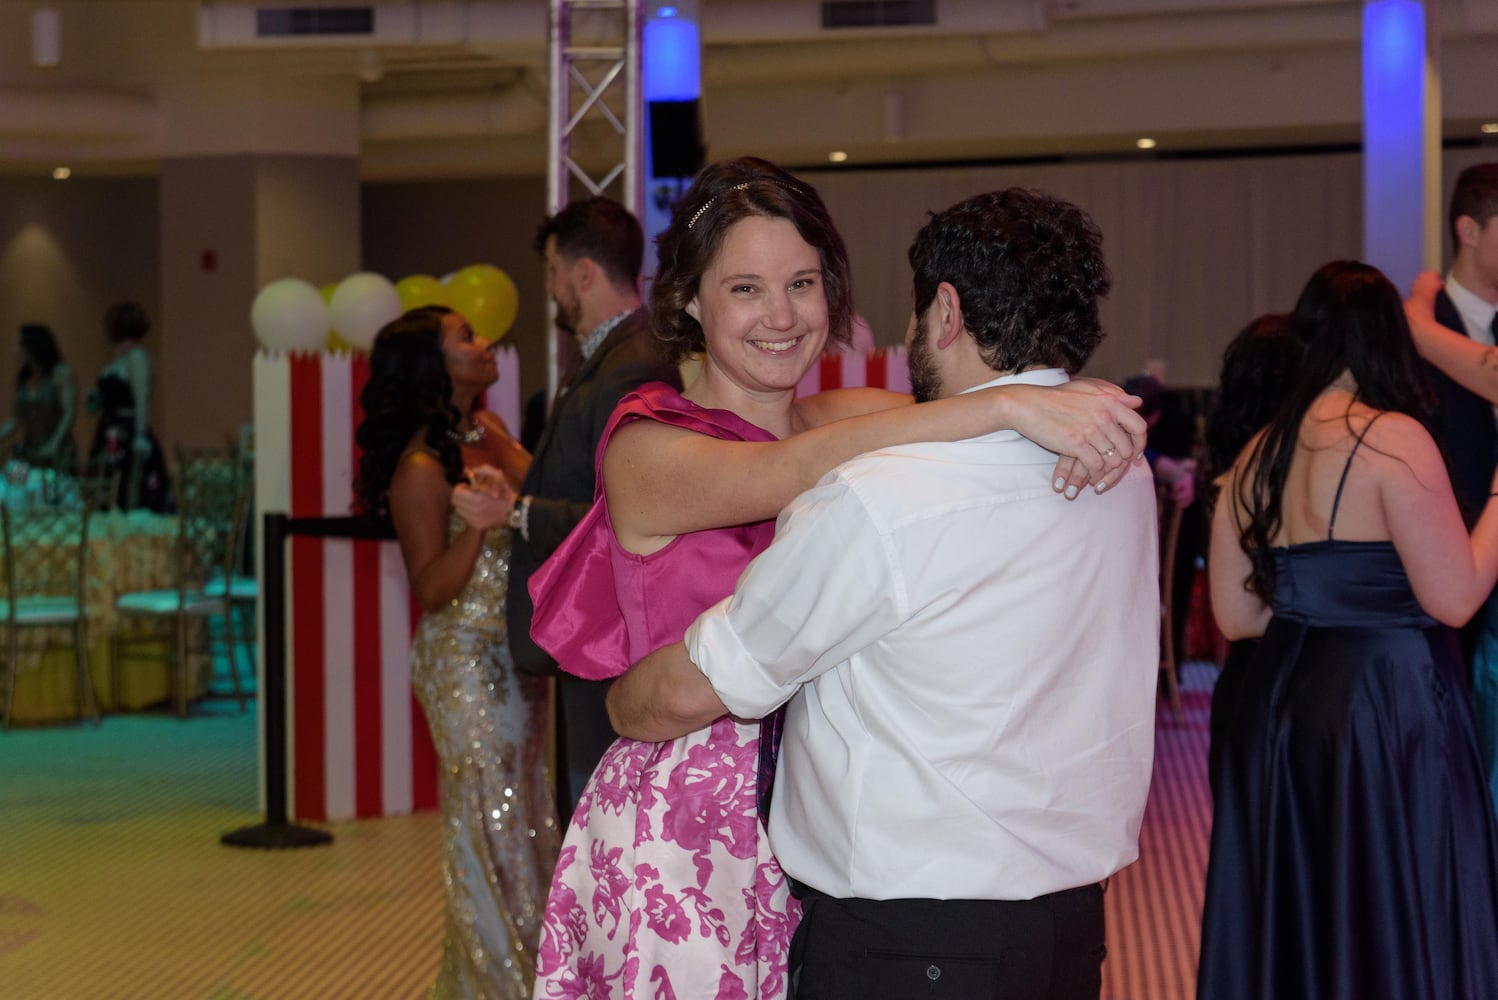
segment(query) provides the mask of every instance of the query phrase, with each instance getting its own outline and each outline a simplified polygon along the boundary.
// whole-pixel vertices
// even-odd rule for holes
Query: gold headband
[[[688,230],[692,229],[700,218],[712,205],[716,199],[716,194],[701,205],[693,214],[686,224]],[[776,179],[766,178],[763,183],[770,184],[799,195],[805,195],[803,189]],[[753,185],[755,181],[746,181],[731,186],[728,191],[746,190]]]

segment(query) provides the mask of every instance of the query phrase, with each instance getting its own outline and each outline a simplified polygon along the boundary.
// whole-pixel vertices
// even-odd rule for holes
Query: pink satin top
[[[700,408],[663,383],[650,383],[622,398],[602,436],[596,459],[598,484],[593,508],[528,583],[536,606],[531,629],[533,639],[557,660],[564,671],[590,680],[617,677],[646,654],[681,639],[687,626],[704,610],[731,594],[739,575],[751,559],[768,546],[774,534],[774,520],[681,534],[660,550],[645,556],[629,553],[620,546],[613,531],[603,493],[602,456],[615,430],[632,420],[649,419],[727,440],[772,441],[775,436],[729,411]]]

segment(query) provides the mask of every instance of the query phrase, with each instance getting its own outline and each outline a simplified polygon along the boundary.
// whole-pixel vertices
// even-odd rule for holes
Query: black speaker
[[[705,151],[701,136],[699,99],[671,101],[653,101],[648,103],[651,161],[651,175],[655,177],[691,177],[704,165]]]

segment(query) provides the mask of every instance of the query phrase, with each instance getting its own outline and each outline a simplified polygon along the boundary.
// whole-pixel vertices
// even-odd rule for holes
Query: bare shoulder
[[[1394,458],[1407,457],[1427,451],[1439,459],[1435,443],[1429,430],[1417,419],[1407,414],[1394,411],[1373,411],[1361,428],[1354,424],[1354,430],[1362,435],[1364,445],[1375,452]]]
[[[1362,435],[1362,445],[1358,450],[1359,457],[1391,482],[1406,482],[1411,477],[1426,489],[1446,480],[1447,474],[1444,459],[1429,430],[1417,419],[1407,414],[1393,411],[1373,411],[1360,428],[1354,423],[1355,432]]]
[[[399,485],[416,486],[436,482],[446,489],[446,474],[440,460],[435,452],[423,445],[412,445],[398,459],[392,478],[391,487],[394,491]]]
[[[827,390],[796,400],[796,410],[807,427],[815,427],[851,417],[909,404],[913,401],[909,395],[879,388],[860,387]]]
[[[669,459],[669,453],[686,444],[701,440],[716,440],[696,431],[671,425],[650,419],[635,419],[619,427],[610,435],[603,458],[606,471],[623,472],[628,468],[652,465],[656,462]]]

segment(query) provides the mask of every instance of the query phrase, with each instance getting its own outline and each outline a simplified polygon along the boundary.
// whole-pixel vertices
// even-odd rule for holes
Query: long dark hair
[[[1210,482],[1228,470],[1255,433],[1269,423],[1289,384],[1293,370],[1289,360],[1291,355],[1290,318],[1289,313],[1268,313],[1256,318],[1237,334],[1224,351],[1218,383],[1205,433],[1206,453],[1205,479]]]
[[[1355,400],[1375,409],[1406,413],[1428,428],[1431,424],[1431,394],[1413,342],[1397,290],[1379,270],[1361,262],[1342,260],[1325,264],[1315,272],[1301,293],[1291,317],[1291,336],[1296,366],[1293,382],[1250,458],[1254,476],[1240,479],[1237,497],[1250,517],[1240,532],[1240,543],[1254,565],[1247,585],[1267,604],[1272,598],[1275,580],[1271,542],[1283,524],[1283,491],[1303,420],[1314,400],[1346,370],[1356,382]]]
[[[787,220],[795,226],[802,239],[819,252],[829,323],[829,343],[845,344],[850,340],[853,314],[850,266],[843,241],[816,189],[769,162],[752,156],[710,164],[699,173],[686,194],[674,205],[671,223],[658,239],[659,270],[651,292],[651,314],[654,331],[669,361],[677,364],[691,354],[705,349],[705,335],[699,323],[684,311],[699,289],[701,277],[721,248],[730,226],[750,216]]]
[[[463,475],[462,456],[452,434],[461,417],[451,401],[452,387],[441,342],[443,317],[453,310],[435,305],[413,309],[386,325],[377,335],[370,356],[371,375],[359,398],[364,416],[356,431],[356,441],[362,452],[355,483],[355,511],[381,519],[389,516],[388,491],[398,462],[419,430],[424,430],[423,442],[437,455],[449,483],[457,483]]]
[[[25,358],[17,377],[17,385],[25,385],[36,373],[44,378],[49,377],[61,361],[61,354],[51,330],[47,325],[38,323],[27,323],[20,326],[20,342]]]

